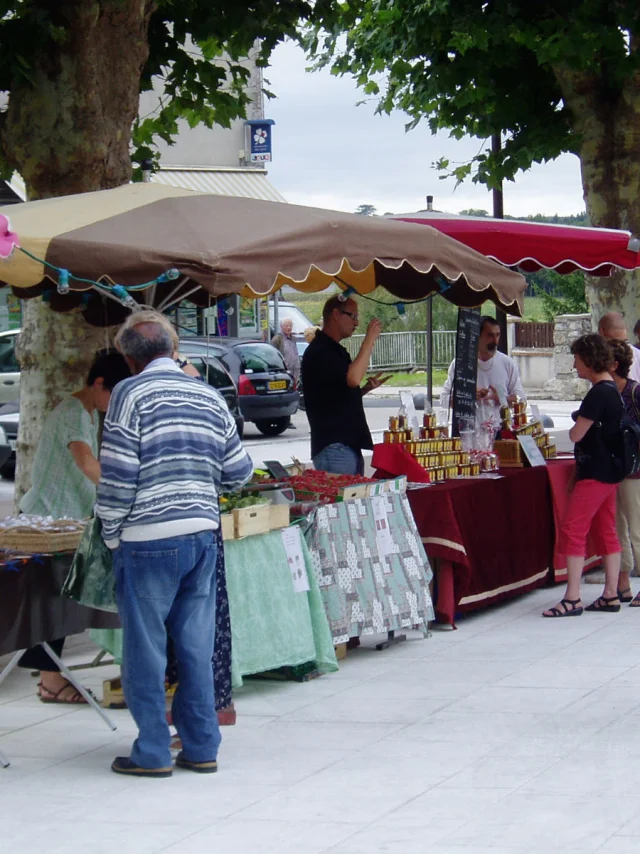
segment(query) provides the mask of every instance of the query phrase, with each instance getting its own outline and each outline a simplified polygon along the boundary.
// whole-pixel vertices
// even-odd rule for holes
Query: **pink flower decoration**
[[[11,231],[9,219],[5,215],[0,215],[0,258],[6,259],[12,254],[14,247],[20,247],[19,239],[17,234]]]

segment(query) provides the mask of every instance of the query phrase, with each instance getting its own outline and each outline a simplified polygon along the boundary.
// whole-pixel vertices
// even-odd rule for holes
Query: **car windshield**
[[[256,372],[273,371],[286,371],[283,359],[279,351],[270,345],[261,343],[253,343],[239,345],[235,349],[241,360],[243,369]]]
[[[279,324],[285,319],[290,319],[292,322],[292,334],[297,335],[302,335],[306,329],[313,325],[310,321],[299,308],[291,304],[278,305],[278,310]],[[269,308],[270,314],[270,323],[273,328],[274,325],[274,309],[272,304]]]

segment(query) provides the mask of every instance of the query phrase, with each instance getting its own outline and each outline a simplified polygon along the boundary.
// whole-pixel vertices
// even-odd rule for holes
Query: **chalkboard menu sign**
[[[455,367],[453,389],[453,410],[452,433],[455,436],[459,434],[459,418],[469,418],[475,420],[476,410],[477,363],[478,355],[478,342],[480,331],[480,310],[460,308],[458,314]]]

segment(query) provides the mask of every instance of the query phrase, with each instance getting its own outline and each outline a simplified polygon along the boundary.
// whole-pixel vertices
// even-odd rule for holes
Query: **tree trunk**
[[[640,235],[640,83],[640,73],[620,84],[608,80],[605,69],[598,75],[577,72],[563,67],[555,69],[565,102],[573,113],[575,130],[579,135],[579,153],[586,210],[593,226],[627,230]],[[637,271],[629,272],[617,271],[610,277],[587,277],[587,293],[595,329],[602,314],[610,310],[622,311],[630,327],[640,315],[640,276]]]
[[[46,415],[57,405],[64,396],[80,389],[84,385],[90,364],[97,350],[109,344],[109,331],[88,326],[78,310],[66,313],[54,313],[40,297],[24,303],[22,329],[18,342],[17,353],[20,364],[20,418],[17,448],[17,463],[15,487],[16,507],[23,494],[29,489],[32,463]]]
[[[24,177],[30,200],[109,188],[129,182],[131,175],[130,145],[132,124],[138,115],[140,76],[148,55],[148,24],[155,4],[144,0],[66,0],[55,3],[42,0],[41,6],[51,17],[52,25],[65,35],[38,46],[30,57],[31,69],[13,88],[0,131],[0,142],[8,162]],[[105,332],[88,326],[78,311],[62,314],[53,312],[39,299],[25,302],[19,348],[21,371],[21,400],[16,481],[16,502],[29,487],[31,465],[45,417],[66,393],[81,388],[92,357],[105,341]]]

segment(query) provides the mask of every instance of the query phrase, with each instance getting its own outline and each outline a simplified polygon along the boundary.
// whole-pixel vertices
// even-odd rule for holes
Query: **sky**
[[[374,115],[375,101],[356,106],[364,97],[351,78],[335,78],[327,71],[307,72],[304,54],[297,45],[289,42],[278,46],[273,55],[271,68],[265,71],[266,88],[275,93],[278,98],[265,101],[265,117],[276,120],[273,135],[273,161],[268,167],[270,181],[289,202],[353,212],[360,204],[373,204],[379,213],[403,213],[424,209],[426,194],[434,195],[434,209],[455,213],[468,208],[492,209],[492,197],[489,191],[468,181],[456,188],[454,179],[441,180],[432,163],[442,157],[448,157],[451,162],[465,162],[477,153],[481,142],[472,139],[452,140],[445,134],[433,136],[426,125],[405,133],[406,116],[401,113],[385,116]],[[553,162],[537,166],[504,185],[504,210],[506,215],[523,216],[534,214],[576,214],[584,210],[578,158],[572,155],[564,155]]]

